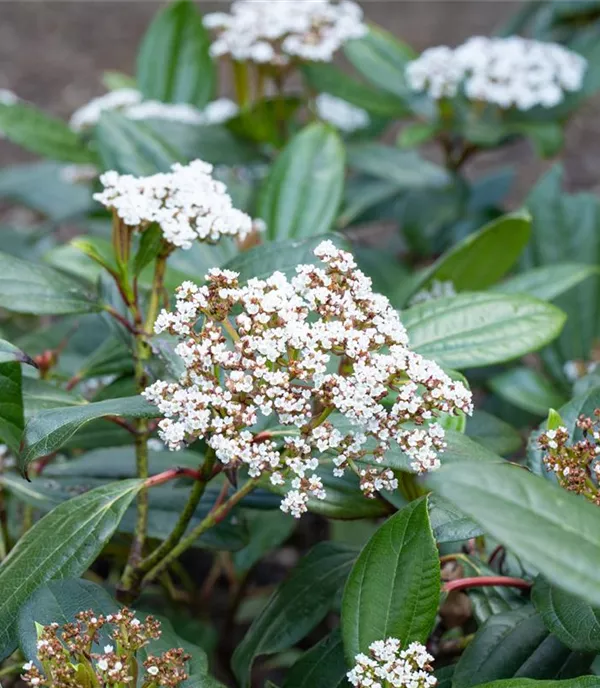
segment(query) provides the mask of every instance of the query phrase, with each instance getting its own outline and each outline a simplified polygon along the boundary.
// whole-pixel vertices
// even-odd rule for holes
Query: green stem
[[[142,583],[145,584],[149,583],[162,573],[168,566],[184,552],[193,545],[200,536],[223,520],[231,510],[235,506],[259,484],[259,479],[253,479],[247,481],[230,499],[209,513],[198,526],[191,530],[187,536],[181,539],[177,545],[158,563],[144,576]]]
[[[234,84],[237,100],[241,109],[249,105],[251,101],[250,86],[248,66],[247,63],[234,60],[232,60]]]
[[[187,502],[181,514],[177,523],[167,539],[139,564],[138,569],[140,574],[146,573],[159,563],[180,541],[184,534],[191,520],[211,478],[212,470],[216,461],[216,457],[213,450],[209,449],[206,456],[205,462],[202,468],[202,479],[195,481]]]
[[[153,284],[147,311],[144,330],[148,333],[152,332],[162,300],[164,289],[164,281],[165,277],[168,253],[162,253],[156,258]]]

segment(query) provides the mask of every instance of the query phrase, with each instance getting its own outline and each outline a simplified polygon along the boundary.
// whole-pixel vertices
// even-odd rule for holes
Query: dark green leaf
[[[19,363],[0,363],[0,439],[14,452],[18,452],[24,427],[24,417],[22,387],[22,371]]]
[[[417,305],[403,312],[402,319],[409,333],[411,346],[423,355],[437,360],[440,364],[456,369],[486,365],[508,361],[540,348],[555,338],[561,330],[565,321],[565,315],[553,305],[522,295],[507,295],[491,293],[464,293],[456,296],[437,299]]]
[[[35,590],[52,579],[80,576],[93,561],[115,530],[125,510],[143,483],[138,480],[129,480],[103,486],[60,505],[35,524],[20,540],[0,566],[0,586],[3,592],[0,602],[0,658],[6,658],[14,649],[17,642],[16,620],[20,608]]]
[[[301,658],[291,667],[286,678],[283,688],[345,688],[349,685],[346,679],[347,666],[345,660],[342,639],[339,630],[335,630],[312,648],[303,654]]]
[[[550,380],[536,370],[522,366],[505,371],[491,378],[488,383],[493,392],[505,400],[521,409],[537,415],[546,415],[549,408],[562,406],[565,402],[564,396],[553,384]]]
[[[483,682],[515,677],[544,679],[559,678],[570,678],[588,670],[593,657],[589,655],[575,655],[556,638],[549,634],[540,617],[530,605],[490,617],[477,633],[461,657],[456,667],[453,678],[453,688],[467,688],[478,685]]]
[[[342,196],[344,177],[345,152],[338,134],[327,125],[316,123],[306,127],[290,140],[274,164],[262,188],[258,204],[258,215],[266,222],[268,235],[272,239],[300,239],[322,234],[330,230],[334,222]]]
[[[390,637],[398,638],[403,645],[413,641],[425,642],[432,630],[438,608],[440,588],[440,571],[438,554],[429,521],[426,497],[411,503],[384,523],[366,545],[353,568],[344,590],[341,627],[345,654],[349,665],[358,653],[367,651],[372,642]]]
[[[24,412],[27,420],[41,411],[59,406],[62,407],[69,405],[78,405],[85,404],[86,400],[82,397],[64,390],[47,381],[26,377],[22,379]]]
[[[522,439],[518,432],[509,424],[493,415],[479,409],[475,409],[472,416],[468,418],[465,431],[468,436],[489,450],[501,456],[506,456],[511,454],[518,450],[522,444]]]
[[[598,653],[600,649],[600,609],[593,607],[578,597],[552,586],[541,577],[537,577],[532,592],[532,601],[548,630],[558,637],[564,644],[572,650]]]
[[[478,684],[478,688],[600,688],[600,677],[592,676],[580,676],[582,677],[570,679],[554,681],[527,679],[511,679],[495,681],[483,684]]]
[[[397,182],[371,178],[359,175],[348,180],[345,186],[343,207],[337,222],[338,226],[342,228],[360,218],[365,212],[382,203],[398,196],[403,188]]]
[[[157,257],[162,245],[162,238],[163,234],[159,225],[155,224],[145,230],[142,234],[139,247],[134,260],[134,273],[137,277],[147,265],[148,265]]]
[[[492,290],[504,293],[522,293],[545,300],[551,300],[576,286],[591,276],[599,274],[599,267],[574,263],[565,263],[539,267],[529,270],[510,278],[504,282],[493,286]]]
[[[209,55],[210,38],[203,25],[202,19],[195,5],[188,0],[181,0],[168,6],[156,15],[145,36],[140,47],[137,62],[137,84],[145,98],[174,103],[190,103],[200,108],[211,100],[214,90],[216,77],[215,68]]]
[[[428,498],[429,515],[434,538],[437,543],[456,542],[470,539],[482,535],[483,531],[478,525],[468,518],[458,509],[452,504],[438,495],[433,494]]]
[[[263,512],[247,510],[245,515],[249,531],[249,543],[233,555],[233,561],[237,570],[241,572],[247,572],[267,553],[277,548],[290,537],[296,525],[296,520],[292,517],[279,511],[274,512],[270,511]]]
[[[267,143],[279,147],[285,143],[285,136],[282,127],[291,120],[300,105],[300,98],[290,96],[290,97],[264,99],[242,110],[234,117],[227,122],[227,127],[235,134],[242,138],[258,143]]]
[[[104,401],[77,406],[69,406],[62,408],[56,408],[44,411],[30,420],[26,425],[23,437],[23,445],[19,460],[19,467],[25,473],[31,461],[58,450],[82,427],[91,421],[108,416],[136,418],[155,418],[158,414],[156,407],[146,401],[141,397],[127,397],[119,399],[111,399]]]
[[[76,281],[49,267],[18,259],[7,254],[0,253],[0,306],[10,311],[39,315],[53,315],[73,313],[91,312],[99,309],[97,301]]]
[[[550,581],[596,605],[600,605],[600,571],[597,565],[598,548],[600,544],[600,514],[596,507],[577,496],[571,494],[521,468],[509,464],[479,463],[472,462],[445,466],[429,476],[427,484],[477,522],[491,535],[524,561],[534,567]]]
[[[0,103],[0,130],[7,138],[31,152],[57,160],[76,163],[89,163],[95,161],[95,156],[76,134],[62,121],[49,116],[31,105],[18,102],[10,105]]]
[[[104,169],[111,170],[136,176],[145,176],[161,172],[167,172],[174,163],[185,161],[181,154],[155,133],[149,126],[142,122],[129,119],[123,115],[116,112],[104,112],[94,130],[95,140]]]
[[[255,657],[262,654],[272,654],[292,646],[310,632],[325,616],[331,608],[334,596],[343,584],[355,558],[356,552],[342,545],[324,542],[317,545],[295,568],[288,579],[279,586],[262,612],[255,620],[233,655],[232,666],[239,681],[243,687],[249,686],[249,671]]]

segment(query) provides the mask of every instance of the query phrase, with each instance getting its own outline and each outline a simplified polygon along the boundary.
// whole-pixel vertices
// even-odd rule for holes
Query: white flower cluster
[[[331,61],[335,52],[347,41],[365,35],[367,28],[363,21],[363,12],[359,5],[351,0],[336,2],[329,0],[238,0],[233,3],[229,14],[221,12],[204,15],[204,24],[208,28],[216,31],[216,39],[211,46],[211,54],[215,57],[230,55],[235,61],[248,61],[260,64],[288,65],[294,58],[305,61]]]
[[[361,653],[355,657],[356,664],[347,675],[348,681],[356,688],[432,688],[437,684],[437,680],[432,674],[431,663],[433,658],[422,644],[415,642],[411,643],[405,650],[401,650],[400,641],[394,638],[373,642],[369,647],[369,656]]]
[[[551,108],[557,105],[563,100],[565,92],[576,92],[582,88],[587,62],[585,58],[556,43],[536,41],[515,36],[504,38],[490,38],[477,36],[469,39],[455,50],[443,45],[425,50],[419,58],[409,63],[406,72],[409,85],[414,91],[427,91],[431,98],[454,97],[462,86],[467,99],[495,104],[504,109],[515,107],[520,110],[528,110],[536,106]]]
[[[158,223],[166,240],[174,246],[189,249],[196,240],[216,242],[223,236],[234,236],[242,242],[253,229],[252,220],[247,214],[233,207],[231,198],[227,193],[225,184],[211,177],[213,166],[198,159],[185,166],[175,163],[170,173],[160,173],[147,177],[140,178],[111,171],[101,174],[100,181],[105,188],[102,192],[94,194],[94,199],[115,211],[125,224],[143,229],[152,223]]]
[[[331,124],[343,132],[351,133],[369,126],[370,122],[370,117],[366,111],[352,105],[346,101],[326,93],[320,93],[315,100],[316,111],[319,118]]]
[[[184,103],[165,103],[154,100],[143,100],[143,96],[137,89],[124,88],[112,91],[91,101],[73,113],[70,120],[70,127],[75,131],[82,131],[95,125],[103,113],[109,111],[117,111],[132,120],[139,120],[156,119],[197,125],[218,124],[225,122],[236,115],[239,108],[234,102],[226,98],[217,99],[201,110],[192,105]]]
[[[175,349],[187,369],[176,383],[158,381],[146,389],[143,395],[166,417],[159,422],[160,436],[172,450],[203,436],[221,462],[232,467],[245,463],[252,478],[267,474],[273,484],[290,486],[281,508],[297,517],[306,510],[309,497],[324,498],[323,484],[315,471],[321,461],[333,456],[334,474],[340,477],[348,466],[358,474],[367,497],[377,490],[397,487],[392,471],[362,467],[380,464],[393,441],[410,457],[413,470],[421,472],[439,467],[438,453],[444,448],[444,430],[435,420],[440,413],[472,412],[470,392],[459,382],[452,381],[436,364],[409,350],[405,329],[386,297],[372,292],[371,280],[356,268],[352,255],[336,248],[331,241],[324,241],[314,250],[325,266],[299,265],[292,279],[277,271],[266,280],[252,279],[240,287],[237,273],[213,269],[206,277],[207,285],[199,287],[188,281],[178,289],[175,312],[162,311],[155,324],[155,333],[167,331],[181,340]],[[284,430],[275,434],[262,430],[267,419],[270,426],[284,426]]]
[[[453,282],[448,280],[445,281],[434,279],[427,288],[422,289],[415,294],[410,300],[409,305],[414,305],[445,297],[455,296],[457,292],[456,291]]]

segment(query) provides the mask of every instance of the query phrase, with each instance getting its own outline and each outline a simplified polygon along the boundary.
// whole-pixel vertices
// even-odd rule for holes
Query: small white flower
[[[33,662],[29,661],[22,666],[23,670],[27,672],[31,670],[34,667]]]
[[[106,654],[110,654],[114,652],[114,649],[112,645],[108,645],[104,646],[104,653]]]
[[[151,666],[147,668],[147,673],[151,675],[152,676],[157,676],[159,672],[159,671],[158,667],[154,666]]]
[[[367,112],[360,108],[356,107],[341,99],[326,93],[318,94],[315,100],[315,104],[318,116],[323,120],[330,123],[341,131],[349,133],[362,129],[369,126],[370,118]]]
[[[102,671],[107,671],[108,669],[108,662],[105,658],[101,658],[97,663],[98,668]]]

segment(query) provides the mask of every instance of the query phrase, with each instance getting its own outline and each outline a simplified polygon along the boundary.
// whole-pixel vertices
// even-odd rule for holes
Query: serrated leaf
[[[65,122],[50,116],[31,105],[19,102],[12,104],[6,104],[0,103],[0,131],[11,141],[34,153],[57,160],[75,163],[92,163],[96,160],[91,150],[86,146],[76,133],[71,130]]]
[[[413,641],[425,642],[433,627],[438,608],[440,588],[440,571],[438,554],[429,520],[426,497],[411,503],[384,523],[373,536],[362,551],[347,581],[343,596],[341,626],[346,658],[350,666],[358,653],[367,651],[372,642],[390,637],[398,638],[403,645]]]
[[[254,658],[262,654],[272,654],[292,646],[306,635],[323,619],[330,609],[334,595],[343,583],[351,567],[356,555],[355,551],[339,544],[325,542],[319,544],[311,550],[295,568],[288,579],[281,584],[272,596],[264,609],[253,623],[233,655],[232,667],[240,683],[244,688],[249,685],[249,671]]]
[[[600,571],[597,565],[597,558],[600,545],[600,514],[596,507],[582,499],[521,468],[509,464],[479,463],[472,462],[445,466],[428,477],[427,485],[457,506],[468,516],[481,525],[483,529],[524,561],[539,571],[551,582],[570,592],[577,594],[592,604],[600,606]]]
[[[315,122],[303,129],[290,140],[273,165],[261,191],[258,202],[258,215],[266,222],[268,235],[272,239],[299,239],[322,234],[332,228],[341,200],[344,181],[345,151],[339,135],[329,126]]]
[[[19,469],[25,473],[29,464],[35,459],[58,450],[81,428],[91,421],[109,416],[136,418],[155,418],[158,414],[156,407],[138,396],[114,399],[77,406],[69,406],[62,408],[56,408],[45,411],[32,418],[25,427],[21,451],[18,461]]]
[[[0,253],[0,306],[12,312],[40,315],[53,315],[99,311],[99,306],[94,296],[87,293],[80,283],[49,267],[22,260],[4,253]]]
[[[136,78],[138,86],[145,98],[170,103],[189,103],[201,108],[211,100],[214,91],[216,77],[215,68],[209,55],[210,37],[203,25],[202,18],[195,5],[188,0],[181,0],[167,6],[155,16],[144,37],[138,53]]]
[[[17,641],[16,619],[19,609],[40,586],[53,579],[80,576],[93,561],[115,530],[125,510],[143,484],[140,480],[129,480],[103,486],[62,504],[38,521],[20,540],[0,566],[0,587],[3,592],[0,602],[0,659],[6,658],[15,648]]]
[[[402,320],[408,331],[412,348],[427,357],[433,358],[442,365],[456,369],[494,364],[511,360],[538,349],[554,339],[560,333],[565,321],[565,315],[555,306],[526,296],[489,293],[464,293],[456,296],[437,299],[414,306],[402,313]]]

